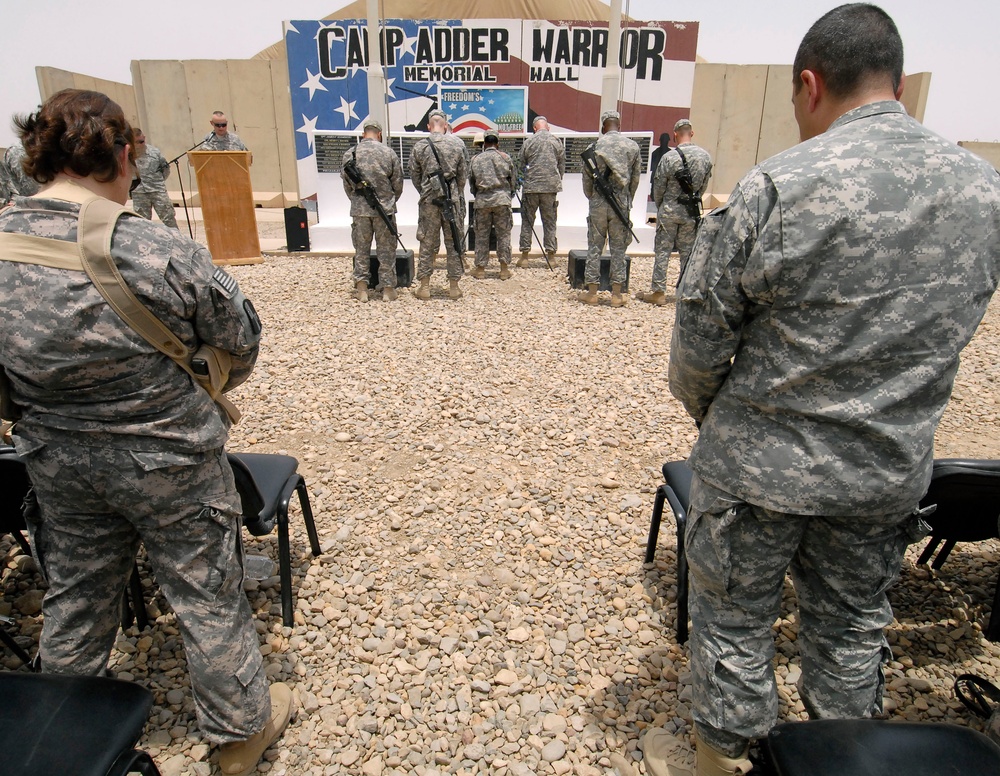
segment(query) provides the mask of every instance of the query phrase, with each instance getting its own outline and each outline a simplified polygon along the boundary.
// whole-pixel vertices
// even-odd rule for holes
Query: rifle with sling
[[[682,163],[682,169],[676,176],[683,193],[677,201],[685,207],[689,216],[695,220],[695,225],[699,225],[702,215],[702,199],[696,194],[692,175],[685,156],[679,147],[675,147]]]
[[[379,200],[376,192],[358,167],[355,157],[351,157],[343,166],[344,170],[355,189],[361,193],[370,207],[374,209],[405,253],[407,249],[403,244],[399,233],[393,221]]]
[[[428,137],[426,141],[435,157],[439,168],[432,174],[437,178],[443,194],[443,199],[432,201],[441,208],[442,214],[449,225],[454,246],[459,258],[464,254],[462,234],[457,222],[454,206],[451,195],[451,187],[443,171],[443,166],[438,152],[433,141]]]
[[[622,209],[611,187],[608,177],[610,168],[602,175],[597,164],[595,146],[591,145],[580,154],[585,169],[591,176],[596,187],[601,195],[609,205],[618,219],[628,230],[638,244],[639,240],[633,229],[631,221]]]

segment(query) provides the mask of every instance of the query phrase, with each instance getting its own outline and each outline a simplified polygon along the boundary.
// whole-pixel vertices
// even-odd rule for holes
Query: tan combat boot
[[[598,290],[599,284],[592,283],[587,285],[587,290],[579,292],[578,299],[579,301],[585,304],[592,305],[598,305]]]
[[[500,280],[506,280],[510,278],[511,274],[508,263],[501,261],[500,264],[500,272],[499,276]]]
[[[397,292],[395,288],[391,286],[384,286],[382,294],[383,301],[395,301],[397,298]]]
[[[356,281],[356,290],[355,295],[357,300],[361,302],[368,302],[367,283],[364,281]]]
[[[456,278],[449,280],[449,286],[448,295],[450,299],[456,300],[461,298],[464,295],[459,287],[459,282]]]
[[[430,278],[428,277],[420,280],[420,285],[414,293],[415,297],[422,300],[430,300]]]
[[[665,292],[661,291],[651,291],[647,292],[639,292],[636,297],[641,301],[658,306],[662,306],[667,304],[667,298]]]
[[[745,748],[741,756],[735,758],[729,757],[708,745],[696,732],[696,765],[695,776],[743,776],[751,771],[752,765],[747,756],[749,747]]]
[[[547,259],[547,263],[554,267],[556,255],[554,250],[546,252]]]
[[[267,748],[279,738],[289,722],[294,704],[294,700],[290,689],[285,683],[275,683],[270,686],[271,716],[264,729],[245,740],[223,744],[220,749],[219,760],[220,771],[228,776],[246,776],[257,770],[257,764]]]
[[[520,257],[516,263],[516,267],[521,268],[528,268],[529,251],[521,251]]]
[[[626,300],[621,291],[621,283],[613,283],[612,286],[611,307],[620,307],[626,305]]]
[[[475,279],[485,279],[485,268],[480,266],[476,266],[471,272],[471,276]]]

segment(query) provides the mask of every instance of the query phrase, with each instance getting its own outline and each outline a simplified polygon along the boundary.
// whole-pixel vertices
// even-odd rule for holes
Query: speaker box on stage
[[[298,252],[309,251],[310,247],[308,228],[307,210],[302,207],[286,207],[284,211],[284,215],[286,238],[286,247],[289,252]]]
[[[396,268],[397,288],[411,287],[415,273],[414,252],[409,250],[396,249]],[[371,290],[378,286],[380,262],[374,250],[370,255],[370,270],[368,282],[368,286]]]
[[[469,201],[468,206],[469,211],[468,216],[468,222],[472,227],[468,232],[468,250],[474,251],[476,243],[476,237],[474,215],[474,204]],[[490,242],[489,249],[495,252],[497,249],[497,237],[495,228],[491,228],[490,233]]]
[[[585,289],[585,270],[588,251],[576,249],[569,251],[567,272],[571,287],[575,289]],[[610,277],[611,259],[610,255],[604,253],[600,260],[600,272],[599,291],[612,291],[612,285]],[[629,288],[631,257],[625,256],[626,270],[625,281],[622,288],[622,292],[627,292]]]

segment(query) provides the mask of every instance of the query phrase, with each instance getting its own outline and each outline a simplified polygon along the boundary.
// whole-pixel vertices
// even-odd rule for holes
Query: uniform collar
[[[904,106],[899,102],[895,100],[885,100],[871,103],[855,108],[843,114],[831,124],[830,129],[832,129],[857,120],[885,114],[906,114]]]

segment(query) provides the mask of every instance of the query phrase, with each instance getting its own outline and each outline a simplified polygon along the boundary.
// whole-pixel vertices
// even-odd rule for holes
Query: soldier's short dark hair
[[[133,132],[120,106],[104,94],[88,90],[65,89],[50,97],[34,114],[14,117],[14,125],[25,149],[24,169],[27,174],[42,184],[52,181],[59,172],[70,171],[82,177],[92,176],[99,182],[106,183],[115,179],[119,173],[118,149],[129,144],[130,159],[134,160]]]
[[[793,65],[793,81],[796,92],[801,86],[801,73],[806,69],[821,75],[828,91],[835,97],[842,98],[853,94],[873,76],[890,76],[894,92],[898,90],[903,73],[903,44],[897,28],[891,17],[879,7],[869,4],[855,3],[840,6],[830,11],[813,24],[799,46]]]

